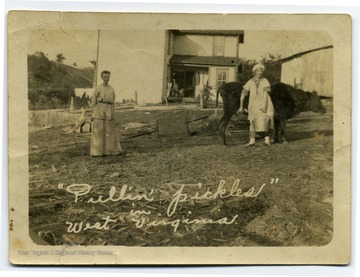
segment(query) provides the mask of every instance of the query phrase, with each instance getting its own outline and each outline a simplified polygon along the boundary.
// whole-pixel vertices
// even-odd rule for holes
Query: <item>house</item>
[[[212,30],[208,31],[192,30],[172,30],[168,32],[168,46],[166,50],[166,57],[167,63],[166,78],[169,84],[166,97],[171,97],[176,96],[171,89],[175,82],[183,98],[191,98],[196,99],[205,85],[209,85],[215,90],[222,84],[231,81],[237,80],[237,75],[240,68],[241,70],[241,61],[239,58],[239,44],[244,43],[244,31],[220,31]]]
[[[190,30],[101,30],[99,37],[98,72],[97,76],[98,84],[101,83],[100,72],[105,69],[112,73],[110,83],[114,87],[117,101],[124,99],[134,99],[135,95],[139,104],[154,103],[159,103],[168,97],[172,97],[176,86],[179,93],[175,96],[182,94],[183,98],[196,100],[204,85],[209,84],[215,92],[217,87],[223,83],[236,80],[238,72],[241,68],[239,56],[239,47],[244,41],[244,31],[218,31],[212,30],[208,31]]]
[[[316,91],[321,96],[333,97],[333,45],[327,46],[304,51],[288,57],[281,60],[282,64],[281,71],[281,82],[285,83],[300,89],[307,91]]]

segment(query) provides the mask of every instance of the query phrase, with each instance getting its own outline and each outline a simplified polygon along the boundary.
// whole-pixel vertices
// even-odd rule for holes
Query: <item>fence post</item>
[[[138,104],[138,99],[137,101],[138,95],[137,90],[135,90],[134,93],[134,100],[135,104]]]
[[[71,96],[70,105],[70,111],[71,113],[74,109],[74,98],[75,97]]]

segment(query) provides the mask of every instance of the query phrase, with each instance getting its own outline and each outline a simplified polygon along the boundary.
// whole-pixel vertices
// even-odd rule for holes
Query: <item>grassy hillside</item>
[[[70,97],[75,95],[74,88],[88,88],[92,87],[93,72],[91,68],[85,68],[81,69],[49,60],[42,52],[38,52],[32,55],[28,55],[28,96],[30,109],[41,109],[62,108],[69,107]],[[75,102],[79,103],[79,99]]]

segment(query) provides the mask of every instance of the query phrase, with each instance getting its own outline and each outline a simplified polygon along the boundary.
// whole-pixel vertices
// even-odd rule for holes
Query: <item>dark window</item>
[[[242,72],[243,74],[243,69],[242,64],[239,64],[237,67],[237,72],[241,74]]]
[[[244,34],[240,34],[239,37],[239,44],[243,44],[244,42]]]

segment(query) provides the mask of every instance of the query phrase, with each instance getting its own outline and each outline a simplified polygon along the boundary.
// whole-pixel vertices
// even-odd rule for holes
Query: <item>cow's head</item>
[[[321,102],[320,98],[316,92],[314,92],[316,91],[312,92],[307,104],[308,104],[308,109],[313,112],[320,113],[325,113],[326,111],[326,109]]]

